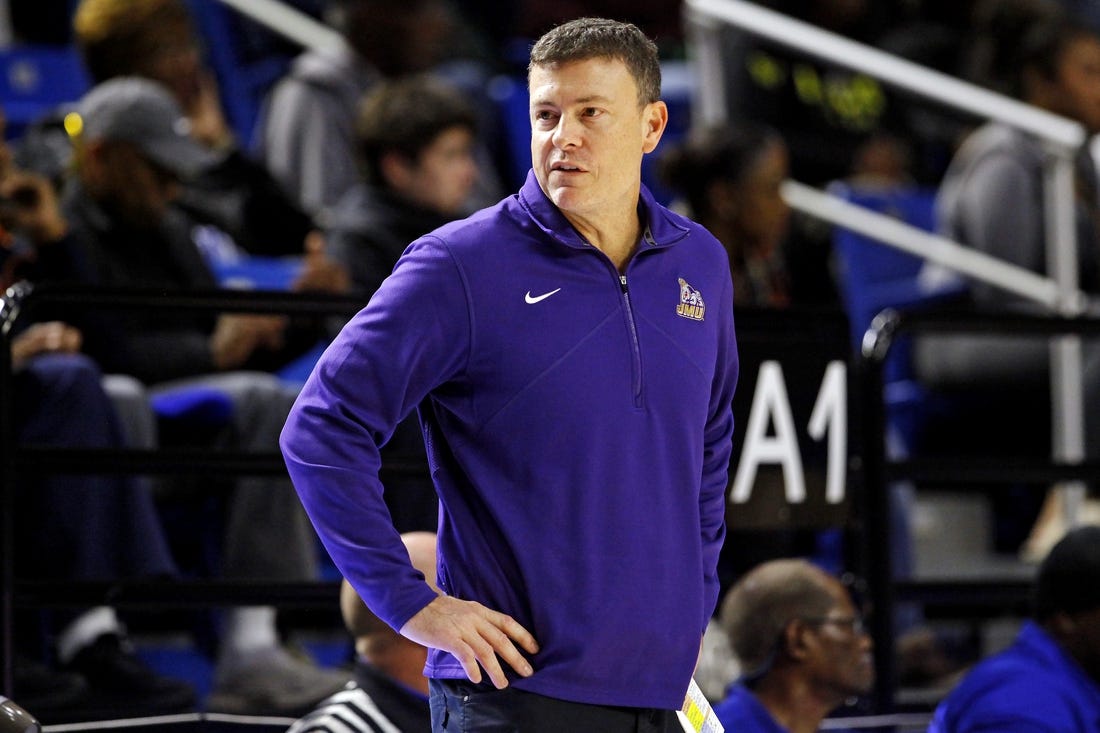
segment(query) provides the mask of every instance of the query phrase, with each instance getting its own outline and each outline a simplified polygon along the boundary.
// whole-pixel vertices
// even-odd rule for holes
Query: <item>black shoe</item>
[[[82,675],[90,686],[94,703],[117,712],[117,717],[128,715],[145,715],[190,712],[196,709],[196,696],[193,688],[185,682],[158,674],[133,653],[126,641],[114,634],[104,634],[79,651],[68,665],[68,669]]]
[[[14,662],[13,674],[14,690],[13,698],[30,711],[49,711],[70,708],[83,702],[88,694],[89,686],[82,676],[73,672],[54,670],[41,663],[17,656]]]

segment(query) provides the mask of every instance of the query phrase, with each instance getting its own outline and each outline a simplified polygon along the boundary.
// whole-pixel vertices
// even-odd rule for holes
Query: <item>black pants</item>
[[[432,679],[430,698],[433,733],[684,733],[674,711],[645,708],[604,706],[565,701],[519,690],[511,687],[499,691],[487,684],[476,685],[464,680],[446,680]]]

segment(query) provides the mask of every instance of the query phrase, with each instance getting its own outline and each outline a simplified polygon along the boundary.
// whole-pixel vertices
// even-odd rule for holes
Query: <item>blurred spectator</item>
[[[412,77],[379,84],[362,102],[356,131],[357,151],[363,176],[336,204],[326,234],[333,257],[349,270],[355,291],[367,297],[374,293],[409,243],[446,222],[464,215],[469,195],[479,173],[473,153],[477,123],[474,111],[457,91],[429,77]]]
[[[1058,0],[976,0],[973,7],[969,47],[962,59],[961,75],[974,82],[1003,94],[1023,99],[1023,91],[1020,87],[1019,65],[1021,45],[1029,30],[1038,23],[1048,23],[1064,16],[1064,9]]]
[[[928,733],[978,733],[984,731],[1011,731],[1015,733],[1094,733],[1100,724],[1100,583],[1100,527],[1086,526],[1071,531],[1055,545],[1040,567],[1034,586],[1034,620],[1025,623],[1012,646],[977,665],[937,708]]]
[[[780,307],[791,305],[792,294],[782,247],[788,233],[790,210],[781,194],[781,186],[788,175],[788,153],[785,143],[775,131],[760,125],[744,123],[703,130],[661,156],[662,173],[669,185],[686,199],[691,217],[703,225],[722,242],[728,253],[733,280],[735,306]]]
[[[21,475],[16,488],[15,557],[17,577],[63,581],[83,581],[175,575],[176,569],[153,501],[150,486],[137,477],[102,474]],[[15,634],[24,657],[16,666],[16,694],[48,723],[67,713],[87,719],[108,715],[180,712],[195,708],[195,692],[186,684],[157,675],[131,653],[121,621],[113,608],[103,606],[80,612],[54,612],[48,625],[56,632],[49,645],[65,672],[53,671],[37,661],[34,646],[40,635],[27,627]],[[20,445],[73,448],[123,448],[129,444],[94,362],[80,352],[84,341],[80,330],[60,321],[34,321],[35,312],[25,309],[11,340],[13,426]],[[52,262],[64,261],[71,253],[72,241],[50,182],[14,168],[3,134],[3,116],[0,112],[0,291],[18,281],[42,276]]]
[[[1046,224],[1044,214],[1044,176],[1051,154],[1040,139],[1000,123],[987,123],[968,137],[954,158],[940,190],[937,206],[940,224],[945,234],[982,252],[1040,274],[1046,274]],[[1023,101],[1081,123],[1090,135],[1100,131],[1100,36],[1089,27],[1060,19],[1032,23],[1011,56],[1016,74],[1010,85]],[[917,372],[925,382],[939,389],[972,389],[976,383],[995,389],[1011,389],[1018,399],[1049,406],[1049,348],[1045,340],[1025,337],[928,335],[916,342],[915,356]],[[1086,145],[1076,156],[1076,232],[1078,248],[1078,279],[1082,290],[1100,293],[1100,200],[1097,193],[1097,169]],[[1095,342],[1084,342],[1085,436],[1086,454],[1094,459],[1100,447],[1100,394],[1100,350]],[[978,310],[1038,312],[1043,307],[976,281],[969,290]],[[1023,551],[1040,557],[1063,530],[1060,513],[1050,499]],[[1015,433],[1040,430],[1050,419],[1045,414],[1033,419],[1022,419],[1012,428]]]
[[[874,685],[872,642],[863,625],[863,619],[846,588],[833,577],[804,560],[775,560],[763,563],[739,580],[723,600],[720,618],[741,667],[742,677],[731,687],[725,699],[714,706],[715,713],[727,730],[742,733],[814,733],[829,713],[853,697],[869,693]]]
[[[311,219],[278,184],[263,165],[252,160],[240,148],[224,115],[215,78],[203,59],[203,51],[184,0],[81,0],[73,17],[74,36],[94,84],[117,76],[140,76],[159,82],[168,88],[188,118],[191,135],[217,156],[212,164],[183,184],[176,204],[188,212],[197,223],[215,225],[229,235],[238,246],[257,254],[303,254],[307,237],[315,228]]]
[[[396,632],[371,612],[346,579],[341,586],[340,606],[345,626],[354,639],[356,656],[355,679],[341,691],[321,702],[315,710],[291,726],[287,733],[369,733],[381,729],[398,733],[418,733],[431,729],[428,679],[424,673],[428,649]],[[427,532],[411,532],[401,534],[413,567],[424,575],[427,583],[438,591],[436,583],[437,545],[435,534]]]
[[[190,238],[188,221],[171,205],[181,180],[200,172],[212,156],[188,135],[186,120],[172,96],[162,86],[143,78],[119,77],[96,86],[80,103],[80,124],[71,124],[77,147],[77,174],[63,196],[67,222],[88,265],[82,280],[95,285],[173,289],[211,289],[215,280]],[[222,392],[232,403],[232,424],[222,438],[239,449],[272,452],[297,391],[268,372],[239,370],[277,357],[287,335],[285,319],[275,316],[223,314],[214,319],[203,314],[126,311],[118,317],[110,350],[97,356],[116,370],[143,379],[152,395],[170,387],[200,386]],[[214,690],[206,704],[214,711],[238,713],[300,713],[343,684],[346,678],[297,660],[279,644],[273,607],[248,607],[229,612],[221,644]],[[228,578],[304,581],[316,578],[316,538],[287,477],[246,477],[237,482],[228,500],[221,574]]]
[[[21,478],[16,490],[16,573],[19,578],[58,582],[167,577],[177,572],[148,485],[131,476],[94,475],[48,475],[37,479]],[[110,606],[99,606],[77,613],[53,613],[49,623],[56,631],[50,645],[62,675],[35,663],[33,626],[24,626],[17,637],[29,663],[16,665],[15,694],[46,723],[194,711],[196,704],[195,692],[187,683],[157,674],[134,653],[119,615]],[[91,359],[79,353],[79,331],[58,322],[37,323],[13,339],[13,387],[15,427],[22,446],[98,449],[128,447],[111,401],[101,386],[101,374]]]
[[[359,179],[354,160],[354,130],[357,105],[365,93],[381,79],[429,70],[442,60],[452,27],[452,18],[443,0],[406,0],[398,4],[382,0],[330,0],[325,17],[346,38],[346,45],[338,50],[308,51],[296,60],[287,76],[273,88],[262,119],[262,153],[270,169],[306,210],[317,216],[334,204]]]

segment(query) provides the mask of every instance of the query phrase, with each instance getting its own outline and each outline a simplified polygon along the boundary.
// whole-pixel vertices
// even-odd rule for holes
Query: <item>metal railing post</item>
[[[897,313],[886,311],[877,316],[871,329],[867,331],[861,345],[859,363],[861,408],[863,416],[862,442],[863,492],[860,503],[864,513],[860,518],[862,529],[864,574],[867,580],[872,613],[869,619],[870,630],[875,643],[873,652],[876,676],[873,698],[877,710],[891,710],[896,684],[896,661],[894,655],[894,600],[890,582],[893,576],[891,551],[893,534],[886,471],[886,416],[883,395],[883,375],[886,356],[894,341],[898,324]]]
[[[729,117],[724,80],[722,44],[723,26],[712,18],[693,11],[687,6],[684,12],[686,31],[689,38],[689,57],[694,66],[698,81],[692,91],[692,126],[701,127],[720,124]]]
[[[15,519],[15,477],[14,456],[16,441],[12,411],[12,388],[11,330],[19,310],[19,299],[30,289],[16,285],[7,290],[0,299],[0,695],[14,696],[14,605],[15,583],[14,557],[15,549],[14,535]]]
[[[1076,150],[1055,149],[1044,171],[1044,212],[1047,272],[1059,284],[1061,293],[1068,293],[1078,289],[1078,265],[1074,166]],[[1065,335],[1051,341],[1051,350],[1052,452],[1054,459],[1076,464],[1085,458],[1084,409],[1084,377],[1082,344],[1080,336]],[[1061,483],[1056,489],[1061,495],[1063,513],[1068,528],[1077,525],[1086,489],[1081,480]],[[1060,311],[1067,316],[1079,315],[1082,309],[1067,299],[1060,303]]]

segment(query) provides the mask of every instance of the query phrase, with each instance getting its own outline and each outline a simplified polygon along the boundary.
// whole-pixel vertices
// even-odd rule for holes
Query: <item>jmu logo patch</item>
[[[682,278],[678,278],[680,294],[679,301],[676,310],[677,315],[693,320],[702,321],[704,317],[705,309],[705,305],[702,297],[699,291],[694,288]]]

